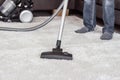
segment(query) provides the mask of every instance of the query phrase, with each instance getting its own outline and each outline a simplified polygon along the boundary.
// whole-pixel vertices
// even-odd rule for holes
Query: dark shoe
[[[104,32],[100,38],[102,40],[111,40],[113,36],[114,35],[108,32]]]
[[[84,27],[75,31],[77,33],[85,33],[91,31],[86,27]]]

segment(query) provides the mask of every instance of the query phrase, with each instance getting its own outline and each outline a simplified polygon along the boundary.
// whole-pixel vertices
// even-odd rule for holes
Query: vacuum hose
[[[42,23],[36,26],[28,28],[14,28],[4,27],[0,27],[0,30],[3,31],[11,31],[20,32],[24,32],[33,31],[38,29],[41,28],[46,25],[51,21],[53,20],[56,15],[57,17],[57,15],[64,5],[64,1],[63,1],[54,14],[49,18]]]

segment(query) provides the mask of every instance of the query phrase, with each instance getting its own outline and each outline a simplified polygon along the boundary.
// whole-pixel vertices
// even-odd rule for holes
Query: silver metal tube
[[[65,19],[67,10],[68,4],[68,0],[64,0],[64,5],[62,14],[61,25],[59,30],[58,39],[59,40],[61,40],[62,39],[63,31],[65,23]]]

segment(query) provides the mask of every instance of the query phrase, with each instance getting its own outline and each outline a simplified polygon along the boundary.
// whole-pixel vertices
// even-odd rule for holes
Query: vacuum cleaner
[[[33,13],[32,15],[31,9],[33,5],[33,4],[32,0],[3,0],[5,1],[1,1],[2,6],[1,4],[0,8],[0,12],[1,16],[0,15],[0,20],[4,22],[17,22],[15,21],[19,22],[18,21],[25,23],[31,22],[33,18]]]
[[[68,0],[63,0],[61,4],[53,15],[42,23],[36,26],[28,28],[14,28],[4,27],[0,27],[0,30],[3,31],[11,31],[20,32],[24,32],[33,31],[43,27],[49,23],[49,22],[53,20],[56,15],[57,17],[57,15],[63,7],[62,19],[61,20],[61,24],[59,32],[58,37],[56,44],[56,48],[55,49],[54,47],[52,51],[49,51],[41,53],[41,54],[40,58],[47,59],[52,59],[67,60],[72,60],[73,58],[72,54],[71,54],[67,52],[63,52],[63,49],[61,47],[61,42],[63,41],[61,41],[63,33],[65,21],[66,13],[68,4]]]

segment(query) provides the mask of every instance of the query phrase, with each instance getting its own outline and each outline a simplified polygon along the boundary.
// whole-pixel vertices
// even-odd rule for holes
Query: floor
[[[0,80],[120,80],[120,49],[119,51],[120,45],[120,34],[116,33],[115,32],[114,37],[111,41],[106,41],[100,40],[101,33],[102,29],[98,24],[94,32],[90,32],[85,34],[76,34],[74,31],[82,27],[83,26],[82,21],[83,20],[75,16],[70,16],[68,17],[67,17],[65,26],[64,30],[64,34],[62,40],[62,48],[66,51],[72,54],[74,59],[72,61],[60,60],[52,60],[40,59],[40,56],[41,52],[47,51],[51,51],[51,49],[55,47],[56,42],[58,34],[60,23],[60,17],[56,17],[53,21],[46,26],[38,30],[31,32],[8,32],[0,31]],[[38,17],[34,19],[34,22],[30,23],[6,23],[0,22],[2,28],[3,27],[17,27],[21,28],[26,27],[31,27],[37,25],[49,17]]]

